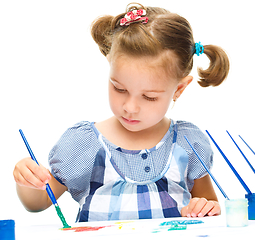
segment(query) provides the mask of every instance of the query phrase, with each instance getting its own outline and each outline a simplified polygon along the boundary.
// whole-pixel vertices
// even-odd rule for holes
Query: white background
[[[100,52],[90,36],[90,24],[97,16],[105,14],[116,15],[125,11],[126,5],[131,1],[84,1],[48,0],[40,1],[36,0],[8,1],[0,0],[0,182],[1,186],[0,199],[0,219],[15,219],[17,224],[43,224],[60,223],[53,207],[41,213],[30,213],[25,210],[17,197],[12,173],[16,162],[29,155],[18,132],[19,128],[23,130],[38,161],[48,168],[48,153],[64,131],[69,127],[82,120],[86,120],[98,122],[112,116],[108,103],[107,84],[109,67],[105,58]],[[166,115],[172,119],[190,121],[199,126],[203,131],[208,129],[246,182],[253,193],[255,191],[254,180],[255,176],[225,132],[227,128],[244,151],[251,163],[255,166],[255,157],[238,138],[238,133],[255,149],[253,124],[255,117],[253,105],[255,100],[254,87],[254,57],[255,53],[254,42],[254,25],[255,19],[253,1],[190,1],[140,0],[145,5],[162,7],[186,17],[193,28],[195,41],[199,41],[203,44],[213,44],[218,45],[225,49],[229,56],[231,64],[230,73],[226,82],[215,88],[202,88],[196,83],[197,77],[197,66],[207,67],[208,61],[206,56],[194,57],[195,61],[192,73],[194,80],[174,106]],[[244,197],[245,191],[214,146],[215,158],[213,173],[230,198],[239,198]],[[69,193],[65,193],[58,201],[61,208],[68,222],[74,222],[78,209],[78,204],[70,197]],[[215,186],[220,201],[224,204],[224,198]]]

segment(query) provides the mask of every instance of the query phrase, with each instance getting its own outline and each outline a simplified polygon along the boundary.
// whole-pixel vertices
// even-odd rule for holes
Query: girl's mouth
[[[125,123],[133,125],[137,124],[141,121],[137,120],[129,119],[122,117],[122,119],[123,119]]]

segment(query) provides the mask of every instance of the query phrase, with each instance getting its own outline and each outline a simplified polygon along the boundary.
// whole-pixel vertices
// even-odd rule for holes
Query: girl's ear
[[[187,86],[192,82],[193,78],[192,76],[187,76],[181,80],[178,84],[176,90],[174,94],[173,99],[175,101],[179,98]]]

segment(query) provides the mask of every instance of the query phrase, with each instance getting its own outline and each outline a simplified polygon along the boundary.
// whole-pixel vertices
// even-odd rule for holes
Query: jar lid
[[[15,221],[10,219],[8,220],[0,220],[0,229],[10,228],[14,228],[15,224]]]

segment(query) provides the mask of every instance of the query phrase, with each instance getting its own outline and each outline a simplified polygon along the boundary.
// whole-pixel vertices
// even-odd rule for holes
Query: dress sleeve
[[[209,169],[211,169],[213,165],[213,152],[208,138],[207,137],[198,127],[191,123],[185,122],[181,122],[180,124],[181,132],[181,136],[178,137],[183,139],[179,140],[182,142],[183,147],[186,151],[188,155],[189,159],[187,170],[187,181],[189,190],[191,190],[194,184],[194,180],[197,179],[201,178],[207,175],[208,174],[206,170],[201,163],[194,152],[184,138],[184,134],[185,135],[206,165]],[[178,128],[179,130],[179,125]]]
[[[100,147],[95,133],[94,132],[90,122],[81,122],[76,124],[72,127],[66,130],[59,140],[49,153],[49,164],[51,168],[51,172],[54,177],[62,184],[66,186],[74,199],[79,202],[88,188],[95,157]]]

